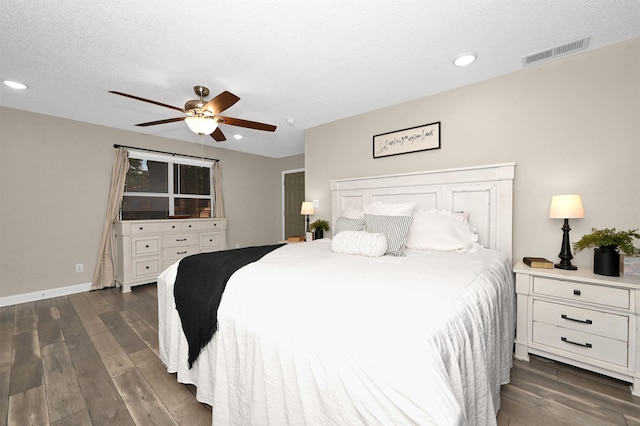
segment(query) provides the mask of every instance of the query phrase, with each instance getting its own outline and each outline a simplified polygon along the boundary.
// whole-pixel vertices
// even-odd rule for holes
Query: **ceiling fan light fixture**
[[[205,135],[209,135],[215,131],[218,126],[218,124],[214,119],[202,117],[186,117],[185,121],[191,131],[197,134]]]

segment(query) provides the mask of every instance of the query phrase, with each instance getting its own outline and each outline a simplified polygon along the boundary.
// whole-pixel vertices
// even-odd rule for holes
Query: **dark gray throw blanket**
[[[189,347],[188,363],[190,369],[202,350],[212,338],[217,329],[217,312],[226,284],[233,273],[244,266],[260,259],[270,252],[285,244],[272,245],[251,247],[192,255],[181,260],[178,269],[174,287],[174,294],[176,306]]]

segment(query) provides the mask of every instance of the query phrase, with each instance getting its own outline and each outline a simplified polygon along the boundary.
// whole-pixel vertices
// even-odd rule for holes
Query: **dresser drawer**
[[[628,354],[627,342],[617,340],[579,331],[538,322],[533,322],[533,341],[550,347],[577,354],[620,366],[627,367],[628,361]]]
[[[181,234],[177,235],[167,235],[163,236],[163,247],[177,247],[184,246],[195,245],[199,243],[198,238],[198,234]]]
[[[199,246],[196,245],[192,246],[188,246],[172,247],[164,248],[163,254],[165,261],[172,261],[171,263],[176,260],[188,256],[200,253]]]
[[[181,225],[179,222],[165,221],[161,221],[157,222],[149,222],[131,223],[131,235],[146,233],[157,233],[164,232],[181,231]]]
[[[156,254],[160,254],[160,237],[148,236],[150,237],[135,237],[131,239],[132,245],[132,256],[147,256]]]
[[[141,259],[133,260],[131,264],[132,268],[132,279],[136,279],[150,277],[157,277],[160,272],[160,266],[161,262],[159,257],[155,257],[153,258]]]
[[[533,292],[537,294],[564,298],[570,300],[578,301],[600,305],[620,308],[629,309],[630,305],[630,297],[629,290],[619,288],[595,285],[570,281],[557,280],[535,276],[533,284]]]
[[[221,248],[221,235],[219,232],[202,234],[200,241],[201,246],[204,251],[210,251]]]
[[[203,220],[191,220],[183,222],[183,231],[190,230],[202,231],[210,230],[221,229],[221,222],[216,220],[216,221],[201,219]]]
[[[538,300],[533,300],[533,321],[542,322],[548,324],[584,332],[600,336],[624,341],[628,341],[628,317],[623,315],[619,315],[578,307]]]

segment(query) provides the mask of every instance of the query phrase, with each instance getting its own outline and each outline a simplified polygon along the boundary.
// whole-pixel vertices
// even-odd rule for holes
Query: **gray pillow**
[[[410,226],[413,218],[410,216],[387,216],[371,215],[365,214],[365,222],[367,232],[381,233],[385,235],[388,246],[386,255],[397,256],[402,257],[406,256],[405,251],[405,246]]]
[[[335,235],[342,231],[360,231],[364,229],[365,225],[365,218],[359,219],[351,219],[344,217],[340,217],[336,220],[335,231],[334,235]]]

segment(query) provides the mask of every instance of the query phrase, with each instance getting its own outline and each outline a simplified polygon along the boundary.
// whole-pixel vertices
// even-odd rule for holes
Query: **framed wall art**
[[[373,159],[383,157],[410,153],[441,148],[440,126],[441,122],[432,123],[373,136]]]

